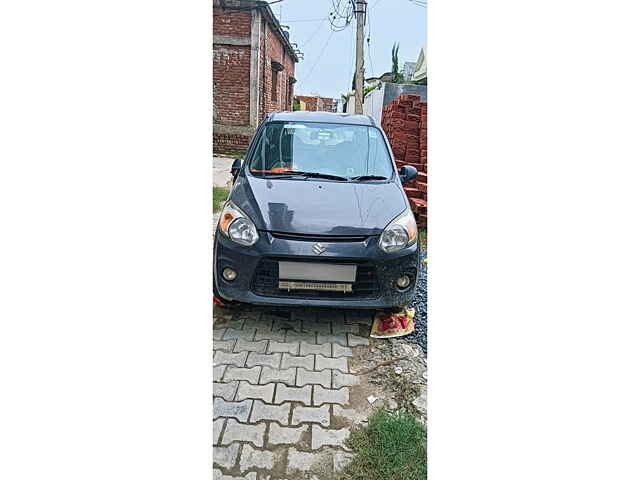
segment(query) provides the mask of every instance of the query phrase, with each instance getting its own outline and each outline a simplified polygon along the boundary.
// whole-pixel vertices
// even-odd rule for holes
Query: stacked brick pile
[[[410,201],[416,220],[420,226],[426,226],[427,214],[427,102],[420,102],[420,95],[401,95],[383,108],[382,127],[390,141],[396,162],[398,167],[409,165],[415,167],[419,171],[417,179],[405,184],[404,189]]]

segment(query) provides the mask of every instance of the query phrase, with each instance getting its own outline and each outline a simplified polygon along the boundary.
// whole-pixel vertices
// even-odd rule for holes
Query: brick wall
[[[213,111],[215,127],[213,140],[214,152],[221,153],[244,150],[248,147],[252,134],[250,114],[252,52],[250,44],[252,33],[252,13],[248,11],[235,13],[227,11],[224,15],[222,9],[214,7],[213,28],[214,39],[213,56]],[[257,120],[261,121],[267,113],[274,111],[292,110],[293,86],[289,88],[290,78],[295,77],[295,62],[286,49],[282,39],[269,22],[262,10],[258,10],[260,17],[260,37],[258,41],[259,68],[257,73],[258,101]],[[285,68],[277,74],[276,98],[272,101],[272,60],[280,63]]]
[[[250,73],[251,50],[249,46],[236,46],[218,45],[214,48],[213,57],[213,70],[215,117],[216,122],[232,125],[249,125]]]
[[[236,126],[245,126],[249,124],[249,114],[251,51],[250,46],[240,45],[214,44],[213,53],[213,114],[215,123]],[[251,12],[226,13],[224,16],[221,9],[214,8],[213,27],[213,35],[218,36],[251,37]],[[215,152],[223,153],[247,149],[250,140],[249,136],[221,133],[214,130],[213,146]]]
[[[299,101],[305,102],[307,111],[318,111],[333,112],[333,105],[334,99],[325,97],[310,96],[296,95],[295,98]]]
[[[403,185],[410,201],[413,211],[420,226],[426,226],[427,218],[427,102],[420,102],[420,95],[401,95],[383,108],[382,126],[390,142],[398,168],[409,164],[419,171],[417,179]]]
[[[261,40],[260,49],[261,49],[262,79],[261,111],[260,118],[263,119],[266,114],[276,111],[289,111],[293,109],[292,104],[293,97],[289,93],[289,78],[295,76],[295,64],[293,60],[286,51],[285,47],[280,38],[273,29],[269,23],[263,20],[263,29],[264,35]],[[272,71],[271,62],[275,61],[284,66],[284,70],[277,73],[276,96],[276,101],[272,100]]]

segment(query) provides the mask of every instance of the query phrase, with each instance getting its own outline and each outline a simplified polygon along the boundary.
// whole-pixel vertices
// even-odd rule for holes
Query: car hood
[[[391,221],[408,207],[407,201],[401,186],[395,182],[383,183],[367,182],[353,183],[304,179],[265,179],[241,175],[237,180],[230,199],[251,217],[259,230],[288,233],[315,235],[379,235]]]

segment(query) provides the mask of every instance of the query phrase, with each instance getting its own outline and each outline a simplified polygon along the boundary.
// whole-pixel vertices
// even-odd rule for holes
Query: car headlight
[[[417,225],[413,214],[411,210],[407,209],[401,214],[389,223],[383,232],[380,238],[379,243],[380,248],[387,253],[389,253],[406,248],[416,243],[418,235]]]
[[[254,224],[243,211],[230,201],[228,201],[222,211],[219,221],[219,227],[220,231],[236,243],[246,246],[253,246],[258,240],[258,233]]]

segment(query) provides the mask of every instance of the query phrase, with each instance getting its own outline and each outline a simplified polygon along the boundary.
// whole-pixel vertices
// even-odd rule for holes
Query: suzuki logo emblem
[[[313,252],[317,255],[319,255],[325,252],[326,250],[326,246],[320,243],[316,243],[313,247]]]

